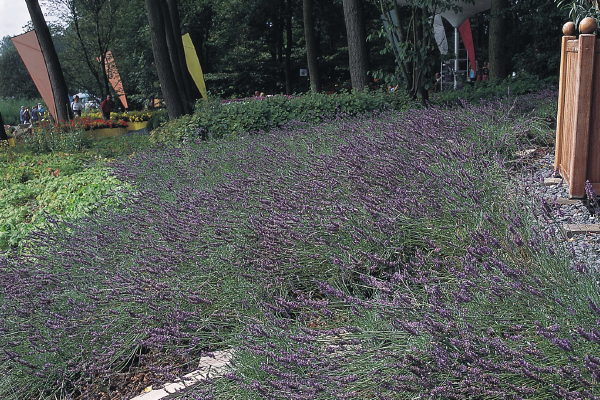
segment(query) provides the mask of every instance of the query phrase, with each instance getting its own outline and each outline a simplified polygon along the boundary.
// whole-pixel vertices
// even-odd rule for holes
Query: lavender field
[[[232,371],[179,394],[188,399],[259,399],[548,398],[600,398],[600,302],[596,266],[572,265],[569,245],[542,228],[553,211],[529,189],[537,183],[523,180],[527,165],[515,161],[516,151],[546,145],[553,134],[548,118],[555,115],[555,92],[543,91],[529,96],[492,101],[476,105],[338,117],[319,125],[294,124],[269,134],[154,148],[114,166],[114,175],[134,188],[117,208],[103,209],[77,223],[54,222],[54,228],[31,235],[21,254],[5,254],[0,260],[0,343],[0,399],[72,398],[87,399],[129,399],[150,383],[156,387],[196,368],[199,357],[221,349],[235,348]]]

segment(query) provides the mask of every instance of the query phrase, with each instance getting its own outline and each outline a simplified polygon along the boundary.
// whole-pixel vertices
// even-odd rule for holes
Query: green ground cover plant
[[[272,399],[387,398],[439,397],[444,398],[575,398],[599,396],[597,271],[589,266],[571,266],[568,245],[538,227],[550,217],[539,199],[523,197],[515,182],[515,152],[548,136],[547,107],[539,107],[556,98],[556,92],[548,91],[486,103],[396,112],[392,110],[344,117],[339,114],[317,123],[295,122],[261,135],[152,147],[111,165],[116,177],[132,187],[118,207],[100,207],[93,216],[65,222],[50,218],[46,228],[27,237],[20,256],[6,254],[0,261],[0,307],[2,314],[0,343],[5,351],[0,361],[0,395],[7,399],[130,395],[143,388],[128,385],[124,376],[146,375],[155,386],[196,368],[197,358],[218,349],[235,347],[234,371],[179,394],[191,399],[217,398]]]
[[[69,149],[73,152],[40,152],[37,146],[22,144],[15,148],[5,147],[0,153],[0,235],[0,248],[19,247],[23,239],[31,232],[47,225],[47,217],[71,220],[93,213],[99,207],[117,203],[122,200],[118,195],[120,189],[127,186],[110,174],[110,164],[116,158],[129,156],[141,147],[147,145],[147,137],[132,136],[84,142],[90,147]]]

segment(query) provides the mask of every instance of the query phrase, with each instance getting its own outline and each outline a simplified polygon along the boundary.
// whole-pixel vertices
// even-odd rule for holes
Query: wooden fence
[[[581,34],[578,39],[574,36],[563,36],[562,41],[556,138],[555,169],[569,186],[569,198],[585,198],[585,182],[589,181],[596,192],[600,194],[600,41],[594,34]]]

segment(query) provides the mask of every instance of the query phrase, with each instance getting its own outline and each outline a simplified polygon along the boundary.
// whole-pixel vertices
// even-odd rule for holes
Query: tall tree
[[[67,60],[63,73],[68,77],[73,90],[87,90],[103,99],[111,90],[111,84],[106,67],[106,53],[110,50],[117,60],[117,64],[121,64],[119,57],[114,55],[119,43],[125,42],[131,31],[140,27],[131,24],[132,11],[136,5],[129,4],[136,0],[96,0],[92,1],[72,0],[47,0],[54,5],[52,11],[54,16],[67,24],[62,30],[62,41],[65,45],[65,50],[59,55],[62,61]]]
[[[348,41],[349,63],[352,87],[356,90],[363,91],[368,85],[368,78],[367,74],[368,62],[365,56],[368,52],[366,42],[364,35],[365,29],[361,24],[365,24],[361,15],[362,10],[360,0],[343,0],[344,17],[345,21]]]
[[[161,0],[145,0],[149,24],[155,64],[167,110],[170,119],[174,119],[179,117],[184,114],[184,110],[182,100],[174,77],[174,73],[169,54],[169,51],[166,39],[165,24],[160,4]]]
[[[285,18],[286,36],[285,59],[285,70],[286,92],[289,96],[293,93],[292,84],[291,60],[293,40],[292,31],[292,15],[291,0],[285,0]]]
[[[321,82],[319,74],[318,59],[318,51],[315,33],[315,27],[313,9],[313,0],[303,0],[303,11],[304,29],[306,45],[307,60],[311,87],[311,91],[316,92],[321,92]]]
[[[192,102],[197,98],[200,93],[194,90],[195,87],[192,83],[192,79],[187,68],[183,43],[181,39],[182,35],[181,30],[181,23],[178,0],[167,0],[168,7],[174,36],[176,40],[177,52],[179,60],[179,65],[183,81],[186,99],[190,104]]]
[[[26,0],[27,6],[46,65],[52,90],[57,112],[57,119],[60,121],[67,121],[71,115],[71,109],[69,103],[68,90],[57,53],[52,40],[51,34],[40,7],[38,0]]]
[[[179,50],[179,46],[183,49],[182,45],[178,46],[176,41],[181,41],[180,29],[176,30],[180,32],[176,37],[175,32],[175,28],[172,23],[172,18],[170,14],[170,10],[166,2],[160,1],[161,8],[163,15],[164,26],[165,30],[165,37],[169,53],[169,57],[173,73],[174,78],[177,84],[177,87],[182,104],[184,113],[189,115],[191,112],[190,104],[192,100],[187,97],[187,92],[180,63]]]
[[[506,64],[507,60],[506,53],[506,29],[505,12],[508,7],[508,0],[492,0],[491,5],[491,16],[490,23],[489,46],[490,78],[504,79],[507,75],[507,68]]]

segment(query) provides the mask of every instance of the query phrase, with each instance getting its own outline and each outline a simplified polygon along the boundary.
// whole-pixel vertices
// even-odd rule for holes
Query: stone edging
[[[132,400],[159,400],[193,385],[194,385],[207,378],[222,375],[224,371],[230,367],[230,363],[233,353],[233,349],[213,352],[211,356],[206,356],[201,358],[199,362],[199,369],[196,370],[184,376],[173,383],[165,384],[163,388],[146,392],[131,399]]]

